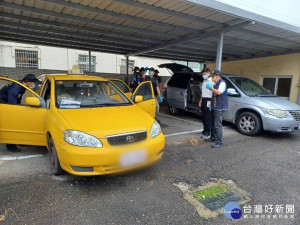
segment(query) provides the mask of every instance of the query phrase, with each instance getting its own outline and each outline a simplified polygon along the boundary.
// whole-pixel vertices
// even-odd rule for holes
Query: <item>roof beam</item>
[[[205,0],[184,0],[196,4],[196,5],[210,8],[213,10],[224,12],[231,14],[235,17],[240,17],[249,20],[257,21],[264,24],[270,25],[276,27],[276,26],[293,32],[300,33],[300,28],[292,25],[288,24],[266,17],[243,10],[220,2]],[[193,21],[198,21],[212,26],[221,28],[229,25],[227,24],[218,22],[203,18],[199,18],[199,17],[186,14],[179,12],[173,11],[144,3],[133,1],[135,0],[114,0],[114,1],[122,3],[129,5],[134,5],[134,6],[169,15],[186,19]],[[296,43],[300,43],[292,40],[281,38],[286,42]],[[273,40],[278,40],[279,37],[269,36],[269,38]],[[258,32],[254,35],[258,36],[267,35],[260,32]],[[248,17],[244,16],[248,14]],[[245,29],[239,29],[243,31]],[[249,30],[245,30],[246,32]]]
[[[104,35],[110,37],[108,38],[114,37],[118,37],[117,40],[123,40],[119,38],[121,37],[125,39],[135,40],[134,43],[138,43],[137,41],[141,42],[154,43],[160,43],[160,40],[156,40],[155,38],[148,38],[121,33],[110,31],[106,31],[96,28],[90,28],[69,24],[65,23],[61,23],[40,19],[35,19],[30,17],[19,15],[11,14],[2,12],[1,11],[0,16],[1,17],[9,19],[14,19],[29,22],[40,24],[42,25],[53,26],[61,28],[72,29],[80,31],[84,31],[92,33],[99,35]]]
[[[95,42],[91,44],[92,43],[88,43],[84,40],[75,38],[68,38],[68,37],[63,40],[61,39],[65,36],[60,36],[54,35],[44,34],[37,32],[30,32],[22,31],[18,29],[4,28],[3,27],[0,31],[3,33],[13,34],[12,37],[18,35],[32,37],[36,37],[40,39],[46,39],[44,40],[51,39],[56,40],[59,47],[59,43],[67,43],[71,42],[75,43],[85,46],[91,50],[93,50],[93,48],[100,48],[104,49],[108,51],[110,49],[124,49],[126,53],[127,52],[131,50],[133,50],[133,48],[129,48],[126,46],[118,46],[120,47],[112,46],[106,47],[107,45]]]
[[[181,44],[183,45],[178,45],[176,46],[181,47],[189,51],[196,51],[201,52],[205,54],[208,53],[208,54],[212,53],[215,56],[217,52],[217,44],[213,45],[212,44],[208,44],[208,45],[196,43],[192,42],[187,45]],[[223,54],[224,55],[239,56],[243,54],[242,52],[234,51],[232,51],[228,46],[228,48],[226,51],[224,47]],[[177,47],[176,48],[177,50]]]
[[[289,42],[294,44],[299,47],[300,41],[295,41],[284,38],[272,36],[272,35],[265,34],[261,32],[249,30],[250,29],[240,29],[236,31],[256,36],[267,38],[271,40],[274,40],[284,42]]]
[[[240,57],[228,59],[223,60],[226,61],[231,61],[244,60],[258,58],[266,57],[277,56],[283,55],[296,53],[300,53],[300,49],[294,50],[291,49],[287,51],[275,52],[277,53],[267,52],[262,53],[264,54],[251,55],[247,55],[244,57]]]
[[[191,33],[197,32],[197,30],[195,29],[180,26],[167,23],[165,23],[153,20],[145,19],[141,17],[138,17],[120,13],[115,12],[95,7],[92,7],[78,3],[64,1],[58,0],[39,0],[47,3],[51,3],[57,5],[64,6],[70,8],[82,10],[95,13],[114,17],[119,18],[126,20],[129,20],[146,24],[151,25],[163,27],[169,29],[179,30]]]
[[[73,21],[82,22],[93,24],[100,26],[116,29],[128,31],[145,34],[150,35],[156,37],[160,36],[160,37],[168,39],[177,38],[181,36],[158,32],[156,32],[143,29],[129,26],[125,25],[116,24],[99,20],[96,20],[80,17],[75,16],[67,14],[59,13],[52,11],[21,5],[13,3],[3,2],[2,1],[1,6],[2,7],[6,8],[17,9],[23,11],[28,11],[28,12],[40,14],[64,19]]]
[[[167,59],[172,60],[188,61],[197,62],[204,62],[205,60],[204,58],[202,59],[190,57],[182,57],[174,55],[172,55],[161,53],[154,54],[152,53],[153,54],[142,55],[142,57],[153,58]]]
[[[179,39],[176,39],[172,41],[165,42],[162,44],[154,47],[139,51],[128,54],[128,56],[133,55],[139,55],[145,53],[154,51],[170,47],[185,43],[190,41],[207,38],[208,37],[219,34],[221,32],[226,32],[246,26],[254,23],[251,21],[245,21],[247,22],[242,22],[234,25],[228,26],[227,27],[212,31],[206,32],[199,32],[198,34],[190,35],[184,37]]]
[[[201,51],[191,47],[184,47],[176,46],[176,49],[170,48],[165,49],[165,51],[170,51],[176,53],[176,52],[180,52],[185,53],[189,55],[190,54],[194,54],[204,56],[210,56],[215,57],[216,53],[216,51],[212,49],[204,50]],[[236,57],[242,55],[240,54],[231,54],[225,53],[227,54],[223,54],[224,56],[231,57]]]
[[[217,46],[217,42],[213,42],[203,41],[201,40],[200,42],[196,41],[190,42],[188,46],[182,45],[178,45],[184,47],[189,47],[193,49],[195,49],[202,50],[200,49],[208,50],[215,49],[214,53],[215,52],[216,53]],[[224,44],[223,49],[223,53],[233,54],[240,55],[245,53],[254,52],[256,51],[254,49],[235,46],[234,45]]]
[[[204,0],[184,0],[186,1],[194,4],[200,6],[209,8],[228,14],[232,15],[236,17],[244,18],[250,20],[256,21],[260,23],[269,25],[270,26],[277,27],[283,29],[300,34],[300,27],[297,27],[280,21],[276,20],[257,14],[236,7],[220,2],[216,1]]]
[[[25,24],[22,24],[4,21],[0,21],[0,26],[6,26],[10,28],[14,27],[23,30],[30,30],[34,32],[39,31],[48,33],[52,34],[56,34],[60,35],[69,36],[73,39],[73,37],[79,37],[84,39],[93,40],[97,41],[97,43],[101,43],[106,46],[121,47],[125,46],[121,44],[127,44],[125,45],[129,48],[131,47],[132,49],[136,48],[136,46],[144,47],[146,46],[150,47],[150,45],[142,45],[134,44],[137,42],[131,42],[125,41],[118,39],[106,39],[101,36],[93,34],[87,34],[76,32],[72,32],[64,30],[59,30],[51,28],[45,28],[37,26],[33,26]],[[39,33],[36,34],[39,35]]]
[[[178,12],[163,8],[159,7],[136,1],[132,0],[115,0],[113,1],[133,6],[134,6],[152,11],[161,13],[165,15],[167,14],[168,15],[190,20],[194,22],[196,21],[199,22],[212,26],[221,28],[225,26],[224,24],[211,20],[203,18]]]
[[[49,46],[58,47],[58,43],[62,48],[68,48],[82,50],[88,51],[92,49],[87,47],[82,47],[75,44],[64,42],[65,43],[59,42],[59,43],[55,40],[47,40],[39,38],[28,37],[24,36],[20,36],[16,35],[12,36],[6,33],[2,33],[0,30],[0,39],[6,38],[3,40],[9,40],[14,42],[27,43],[39,45],[44,45]],[[93,48],[93,51],[104,52],[106,53],[119,54],[123,55],[127,53],[123,51],[114,50],[111,50],[107,51],[106,49],[98,48]]]
[[[206,55],[199,53],[200,52],[196,53],[188,51],[180,50],[176,49],[176,50],[169,49],[165,49],[164,53],[166,53],[172,55],[180,56],[185,57],[189,57],[205,59],[205,57]],[[158,54],[159,51],[158,52],[154,52],[154,54]],[[159,53],[160,55],[161,53],[161,52]]]
[[[255,49],[260,50],[262,48],[269,48],[273,50],[286,50],[286,48],[279,47],[274,45],[259,43],[260,42],[251,41],[240,38],[229,36],[228,37],[225,33],[224,42],[224,44],[228,44],[225,42],[230,41],[232,41],[240,43],[244,45],[249,48],[249,47]]]

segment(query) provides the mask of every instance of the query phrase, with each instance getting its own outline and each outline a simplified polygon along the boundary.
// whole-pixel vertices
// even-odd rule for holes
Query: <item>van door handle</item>
[[[184,93],[180,93],[180,95],[184,95]]]

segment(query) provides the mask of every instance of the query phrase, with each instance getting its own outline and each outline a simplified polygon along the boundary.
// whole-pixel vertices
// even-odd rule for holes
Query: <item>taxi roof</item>
[[[41,77],[52,77],[56,80],[92,80],[103,81],[107,81],[109,80],[101,77],[86,75],[81,75],[83,74],[78,75],[62,74],[45,74],[40,76]]]

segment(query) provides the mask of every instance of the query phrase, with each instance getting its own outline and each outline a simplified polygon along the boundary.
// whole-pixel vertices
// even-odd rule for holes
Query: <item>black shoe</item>
[[[14,152],[20,152],[21,150],[15,146],[7,148],[7,151]]]
[[[215,144],[210,146],[212,147],[210,148],[222,148],[223,146],[219,144]]]
[[[207,139],[205,139],[205,141],[210,142],[215,142],[215,139],[209,138]]]

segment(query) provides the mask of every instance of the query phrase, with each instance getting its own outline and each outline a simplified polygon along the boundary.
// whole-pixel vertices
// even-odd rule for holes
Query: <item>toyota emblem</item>
[[[134,141],[134,137],[132,136],[127,136],[126,139],[127,142],[130,143]]]

